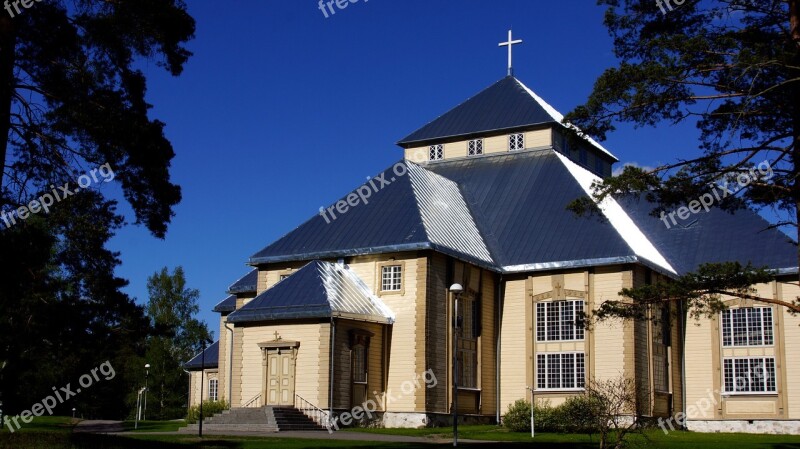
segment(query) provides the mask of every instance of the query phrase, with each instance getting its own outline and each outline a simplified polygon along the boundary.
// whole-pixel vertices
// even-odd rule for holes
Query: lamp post
[[[458,445],[458,411],[457,413],[458,402],[458,333],[460,325],[458,319],[459,318],[458,311],[459,299],[464,288],[458,283],[451,285],[449,290],[454,296],[453,331],[453,369],[453,399],[452,404],[453,426],[453,432],[454,436],[453,443],[454,448]]]
[[[148,388],[148,380],[149,374],[150,364],[145,364],[146,373],[145,380],[144,401],[144,407],[143,420],[146,420],[147,398]]]
[[[534,423],[535,425],[534,416],[534,390],[531,386],[526,386],[527,389],[530,390],[531,394],[531,419],[530,417],[531,425],[531,438],[535,437]]]

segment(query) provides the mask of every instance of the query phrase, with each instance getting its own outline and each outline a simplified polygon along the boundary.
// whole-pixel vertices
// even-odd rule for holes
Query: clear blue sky
[[[143,227],[127,226],[109,245],[124,261],[117,274],[131,281],[126,291],[140,302],[147,301],[146,278],[162,267],[184,266],[190,286],[201,291],[201,317],[216,331],[219,316],[210,311],[225,295],[226,287],[248,271],[247,258],[335,201],[403,156],[394,142],[506,75],[507,53],[496,44],[506,39],[509,26],[524,43],[515,47],[515,75],[564,114],[585,100],[598,74],[615,63],[610,38],[602,24],[603,10],[592,0],[543,1],[539,0],[360,0],[326,19],[315,0],[241,0],[230,2],[190,0],[189,11],[197,22],[196,38],[188,45],[195,54],[180,77],[172,78],[152,64],[145,68],[149,81],[148,99],[154,104],[152,116],[167,123],[166,132],[177,153],[172,169],[173,180],[183,187],[183,197],[165,240],[155,239]],[[696,152],[696,132],[690,127],[675,128],[666,126],[655,129],[620,128],[605,144],[622,162],[652,165]]]

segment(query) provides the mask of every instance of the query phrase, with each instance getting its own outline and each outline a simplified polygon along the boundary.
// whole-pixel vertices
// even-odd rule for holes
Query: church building
[[[687,317],[679,304],[650,312],[665,319],[635,322],[610,320],[585,330],[581,317],[607,300],[618,299],[621,289],[667,280],[695,270],[701,263],[733,261],[769,267],[781,273],[777,281],[756,286],[761,296],[792,302],[798,295],[796,245],[756,213],[746,210],[732,214],[713,208],[672,225],[650,215],[653,205],[644,201],[609,199],[600,204],[601,216],[579,217],[565,208],[571,201],[590,194],[592,182],[611,175],[618,158],[590,137],[573,138],[563,116],[508,71],[508,75],[399,141],[403,158],[248,259],[251,270],[227,289],[229,296],[219,303],[219,341],[187,366],[191,372],[190,405],[197,405],[200,397],[226,401],[232,408],[295,407],[322,424],[327,416],[355,415],[356,420],[376,420],[386,427],[449,425],[454,402],[464,422],[497,422],[515,400],[532,398],[556,405],[582,392],[589,379],[633,378],[639,394],[639,414],[655,418],[676,417],[691,430],[800,433],[800,320],[781,307],[730,299],[729,309],[712,319]]]

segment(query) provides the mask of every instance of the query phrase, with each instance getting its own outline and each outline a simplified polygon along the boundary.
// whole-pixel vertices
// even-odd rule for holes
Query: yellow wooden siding
[[[532,361],[526,357],[527,349],[526,311],[528,300],[526,294],[526,278],[512,278],[507,281],[505,287],[505,297],[502,310],[501,333],[501,413],[505,413],[508,406],[517,400],[527,397],[527,367]]]
[[[497,408],[496,356],[496,328],[495,324],[496,318],[496,289],[495,274],[484,270],[482,286],[482,309],[480,345],[480,362],[479,369],[481,377],[480,383],[481,395],[480,413],[485,414],[496,414]]]
[[[634,360],[632,338],[627,338],[630,344],[626,344],[626,336],[632,337],[632,326],[619,320],[609,320],[595,326],[593,332],[594,348],[590,349],[590,356],[594,361],[594,378],[599,380],[616,378],[626,374],[631,375],[632,367]],[[618,293],[630,280],[630,271],[620,271],[620,267],[600,267],[595,270],[592,287],[594,307],[599,307],[604,301],[620,299]]]
[[[263,368],[262,350],[258,343],[274,341],[276,331],[282,340],[300,342],[295,365],[295,393],[318,406],[327,406],[327,379],[329,354],[321,351],[322,346],[329,347],[327,341],[329,336],[322,328],[330,324],[296,324],[249,326],[241,328],[241,367],[239,401],[235,406],[240,406],[262,393],[265,383]]]
[[[201,382],[201,371],[190,371],[190,378],[189,403],[190,406],[196,406],[200,404]],[[202,395],[203,401],[208,401],[208,390],[209,380],[214,379],[219,380],[218,371],[217,369],[206,369],[203,378],[203,383],[205,386],[202,391]],[[151,390],[149,397],[151,403],[156,400]],[[221,381],[217,386],[221,389]]]
[[[785,376],[785,403],[787,407],[785,414],[787,419],[800,419],[800,317],[791,315],[787,309],[779,306],[778,310],[782,311],[784,352],[783,365]],[[797,279],[780,283],[781,299],[788,302],[795,301],[800,295],[800,289],[797,285]]]
[[[219,327],[219,352],[218,358],[219,380],[219,396],[220,400],[228,401],[228,379],[229,359],[228,354],[230,341],[229,337],[230,333],[225,327],[226,315],[221,315]]]
[[[552,147],[552,128],[547,128],[533,131],[524,132],[526,149]],[[483,138],[484,154],[501,153],[505,153],[509,152],[509,134],[503,134]],[[467,139],[443,144],[444,153],[443,157],[445,160],[459,158],[463,158],[468,156],[468,144],[471,139]],[[409,148],[405,150],[405,159],[414,162],[427,162],[429,159],[430,144],[426,146]]]

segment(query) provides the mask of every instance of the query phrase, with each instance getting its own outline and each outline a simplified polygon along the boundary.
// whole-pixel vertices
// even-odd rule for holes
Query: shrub
[[[561,407],[555,407],[551,406],[549,401],[545,401],[534,405],[534,414],[535,426],[537,431],[551,432],[563,432],[565,417]],[[530,432],[531,428],[530,425],[531,413],[530,402],[525,400],[520,399],[510,406],[502,421],[503,426],[514,432]]]
[[[514,432],[530,432],[530,421],[531,407],[530,402],[521,399],[509,406],[508,410],[504,416],[502,422],[503,426]]]
[[[228,409],[228,404],[224,401],[203,401],[203,415],[204,419]],[[193,406],[189,408],[186,420],[191,424],[195,423],[198,421],[200,413],[199,406]]]
[[[572,433],[580,433],[593,434],[598,432],[600,428],[600,405],[596,397],[583,395],[570,397],[559,407],[561,414],[564,418],[563,423],[563,430]]]

